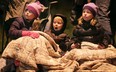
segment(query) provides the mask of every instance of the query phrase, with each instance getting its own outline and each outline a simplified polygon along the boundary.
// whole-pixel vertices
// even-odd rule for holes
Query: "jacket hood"
[[[64,15],[60,14],[57,14],[53,16],[51,24],[51,30],[55,35],[59,35],[59,34],[63,33],[66,28],[67,23],[67,19]],[[61,30],[57,31],[54,30],[53,25],[53,21],[56,16],[57,18],[57,16],[62,18],[64,23],[63,22],[63,26]]]

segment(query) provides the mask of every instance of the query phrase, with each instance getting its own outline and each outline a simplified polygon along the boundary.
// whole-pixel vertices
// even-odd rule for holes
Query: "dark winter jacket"
[[[51,29],[47,31],[44,31],[51,36],[59,46],[60,47],[63,52],[64,50],[64,52],[68,50],[67,46],[67,42],[68,42],[70,38],[69,37],[66,33],[64,33],[65,28],[66,30],[67,19],[64,15],[60,14],[57,14],[53,16],[51,23]],[[63,26],[61,30],[57,31],[54,30],[53,25],[53,19],[58,16],[61,17],[63,20]]]
[[[96,24],[93,26],[89,24],[91,23],[87,22],[82,23],[84,24],[78,25],[77,25],[73,31],[73,35],[76,37],[76,41],[74,42],[78,41],[77,42],[87,41],[90,42],[97,44],[104,45],[106,48],[110,42],[110,37],[106,34],[105,33],[105,32],[102,26],[98,24]]]
[[[14,39],[18,38],[22,36],[22,30],[25,31],[23,30],[27,31],[25,30],[31,30],[31,28],[33,21],[29,22],[22,17],[17,17],[19,18],[16,18],[13,22],[10,27],[9,32],[10,37]]]
[[[69,37],[66,33],[62,33],[58,35],[57,35],[50,30],[44,32],[46,33],[52,37],[59,46],[60,47],[63,52],[64,50],[64,52],[68,50],[67,43],[68,43],[70,38]]]

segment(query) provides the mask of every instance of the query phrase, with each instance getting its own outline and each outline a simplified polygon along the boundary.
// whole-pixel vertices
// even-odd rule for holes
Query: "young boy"
[[[46,33],[52,37],[59,46],[62,52],[66,52],[68,50],[67,45],[67,43],[69,39],[68,35],[65,33],[64,32],[65,28],[66,29],[67,22],[67,18],[63,15],[61,14],[57,14],[53,16],[51,25],[51,29],[47,31],[45,31]]]

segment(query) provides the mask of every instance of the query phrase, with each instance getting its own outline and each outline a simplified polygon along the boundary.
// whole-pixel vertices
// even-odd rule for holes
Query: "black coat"
[[[62,51],[67,52],[65,51],[70,50],[68,48],[68,44],[70,39],[68,35],[66,33],[62,33],[57,35],[50,30],[44,32],[51,36],[54,40],[59,46]]]
[[[91,42],[97,44],[101,44],[105,46],[106,48],[110,42],[110,37],[106,34],[105,33],[105,32],[102,26],[98,24],[96,24],[93,26],[88,22],[84,22],[83,24],[79,25],[78,25],[74,28],[73,33],[74,37],[76,37],[76,41],[79,42],[86,41]]]
[[[33,21],[29,22],[22,17],[19,17],[15,19],[11,25],[9,30],[9,34],[11,38],[16,39],[22,36],[22,31],[31,30],[32,25]]]

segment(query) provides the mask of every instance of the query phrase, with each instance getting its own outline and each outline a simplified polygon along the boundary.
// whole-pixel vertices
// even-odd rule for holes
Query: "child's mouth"
[[[56,26],[55,29],[58,29]]]

